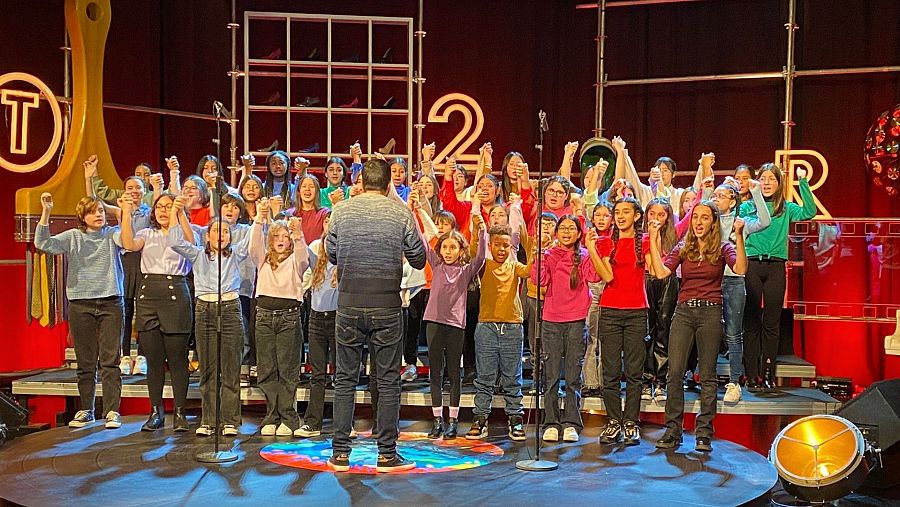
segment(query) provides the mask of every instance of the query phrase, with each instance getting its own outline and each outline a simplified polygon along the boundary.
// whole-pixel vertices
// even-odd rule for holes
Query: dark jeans
[[[769,261],[749,260],[745,279],[747,299],[744,316],[744,360],[746,375],[752,380],[768,370],[768,374],[773,377],[780,336],[780,321],[786,287],[785,270],[785,263],[781,261]]]
[[[124,287],[125,291],[124,298],[124,324],[122,334],[122,356],[129,356],[131,352],[131,344],[133,324],[135,313],[135,298],[137,298],[140,290],[141,281],[143,277],[140,267],[141,259],[141,252],[124,252],[122,255],[122,262],[124,273]],[[145,355],[139,338],[138,340],[138,355]]]
[[[405,325],[404,334],[403,359],[406,364],[415,366],[417,362],[419,339],[422,329],[424,311],[429,297],[430,290],[422,289],[410,300],[409,308],[404,309],[404,321]]]
[[[261,425],[285,423],[292,431],[299,428],[299,416],[296,409],[296,391],[299,383],[300,355],[299,350],[302,345],[296,338],[296,330],[299,325],[299,316],[300,310],[299,306],[283,310],[269,310],[257,307],[255,321],[257,348],[258,387],[263,391],[267,402],[267,413]]]
[[[677,301],[679,289],[679,280],[674,274],[664,279],[658,279],[652,276],[647,276],[645,284],[649,306],[648,313],[648,340],[645,345],[647,351],[644,369],[644,381],[655,381],[661,384],[667,379],[669,352],[669,337],[671,324]]]
[[[505,413],[509,416],[523,414],[521,386],[522,386],[522,369],[523,325],[515,323],[478,322],[476,329],[475,340],[477,367],[477,376],[474,383],[476,389],[474,415],[487,418],[490,414],[494,388],[496,384],[498,371],[500,375],[500,383],[505,403]]]
[[[464,346],[463,353],[463,366],[466,371],[471,371],[472,368],[476,368],[476,353],[475,336],[480,306],[480,288],[471,289],[467,293],[466,316],[466,325]]]
[[[336,312],[318,312],[311,310],[309,320],[309,359],[312,371],[310,386],[310,399],[304,417],[304,424],[313,429],[320,430],[322,426],[326,382],[329,353],[334,354],[335,350],[335,334]]]
[[[725,339],[727,346],[730,369],[729,382],[737,384],[744,373],[743,352],[743,319],[746,296],[744,277],[736,276],[724,276],[722,285],[723,299],[723,312]]]
[[[451,385],[450,394],[450,407],[459,407],[461,394],[460,360],[462,356],[465,330],[460,328],[433,322],[426,322],[426,329],[430,375],[430,387],[432,407],[443,407],[442,391],[444,366],[446,366]]]
[[[668,393],[665,412],[667,431],[675,435],[681,435],[684,405],[683,379],[689,354],[696,341],[698,353],[701,390],[700,397],[700,412],[696,418],[695,433],[696,437],[711,437],[713,433],[712,422],[716,412],[717,381],[716,376],[716,365],[719,348],[723,337],[722,318],[722,305],[703,307],[689,307],[678,304],[672,324],[670,340],[670,367],[667,388]]]
[[[255,298],[244,296],[240,296],[242,318],[245,331],[242,355],[242,365],[257,365],[256,349],[255,328],[256,319],[255,315],[256,309],[256,303]]]
[[[525,296],[523,300],[523,308],[524,318],[527,328],[527,340],[530,353],[531,363],[532,368],[534,367],[537,356],[536,349],[537,321],[537,299]]]
[[[582,370],[587,340],[587,329],[584,318],[581,320],[562,323],[543,321],[542,347],[546,358],[545,365],[547,384],[544,396],[544,405],[545,409],[542,427],[545,429],[549,427],[573,427],[580,431],[584,428],[580,411],[581,403]],[[559,403],[560,365],[563,357],[565,361],[566,398],[563,412],[560,416]]]
[[[241,419],[240,392],[240,367],[244,332],[239,299],[222,302],[221,363],[221,424],[240,425]],[[212,426],[216,425],[216,379],[219,372],[217,363],[216,324],[218,303],[211,303],[197,299],[195,303],[195,333],[200,364],[200,383],[202,414],[202,424]]]
[[[119,412],[121,392],[121,380],[119,367],[120,353],[120,340],[123,324],[123,298],[119,295],[104,298],[69,300],[69,324],[74,343],[77,365],[77,383],[82,410],[94,410],[97,371],[99,362],[104,414],[97,414],[98,419],[110,411]]]
[[[355,397],[363,349],[367,342],[374,371],[371,377],[375,378],[378,392],[378,399],[376,411],[378,454],[392,459],[396,452],[396,443],[399,431],[400,387],[400,367],[402,352],[402,317],[400,308],[373,308],[339,307],[336,319],[336,364],[334,401],[333,405],[335,433],[333,441],[333,452],[337,454],[350,454],[350,436],[355,405]]]
[[[174,401],[176,407],[184,407],[189,383],[189,377],[187,356],[189,333],[170,334],[162,332],[160,327],[156,327],[150,330],[139,332],[140,338],[146,357],[148,366],[147,373],[147,379],[148,389],[151,406],[158,407],[163,405],[163,391],[165,380],[165,372],[167,362],[171,377]]]
[[[641,378],[646,351],[643,340],[647,334],[647,310],[643,309],[625,310],[627,309],[602,308],[598,325],[601,343],[601,356],[603,375],[603,387],[602,398],[610,420],[639,422],[640,412]],[[623,371],[626,379],[625,409],[623,415],[620,393],[620,381]]]

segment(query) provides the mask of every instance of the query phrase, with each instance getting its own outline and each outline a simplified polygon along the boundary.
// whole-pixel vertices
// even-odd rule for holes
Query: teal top
[[[792,202],[785,202],[783,212],[776,217],[772,211],[772,203],[767,200],[766,205],[771,217],[770,225],[762,230],[749,235],[746,239],[746,254],[748,258],[760,256],[767,258],[773,258],[787,260],[788,254],[788,245],[787,241],[790,223],[792,222],[812,219],[816,214],[817,209],[807,178],[799,179],[800,197],[803,203],[802,207]],[[757,209],[753,201],[748,201],[741,204],[739,216],[757,216]]]
[[[337,189],[342,188],[344,192],[344,200],[349,199],[349,193],[350,187],[345,185],[335,186],[330,185],[320,189],[320,206],[331,209],[332,207],[332,203],[330,199],[330,195],[333,191]]]

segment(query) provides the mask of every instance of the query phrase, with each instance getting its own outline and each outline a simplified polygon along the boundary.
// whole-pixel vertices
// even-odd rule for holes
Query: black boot
[[[448,419],[448,424],[443,437],[446,440],[456,439],[458,432],[458,422],[457,418],[452,418],[452,417]]]
[[[163,406],[155,406],[151,408],[151,412],[147,420],[141,428],[142,431],[153,431],[164,428],[164,418],[165,414]]]
[[[774,374],[774,368],[768,366],[765,370],[762,384],[765,391],[775,390],[776,386]]]
[[[443,432],[443,421],[442,417],[435,417],[433,420],[433,426],[432,430],[428,433],[427,437],[430,439],[435,439],[440,438]]]
[[[188,431],[189,427],[187,419],[183,407],[175,407],[173,427],[175,432],[184,432]]]

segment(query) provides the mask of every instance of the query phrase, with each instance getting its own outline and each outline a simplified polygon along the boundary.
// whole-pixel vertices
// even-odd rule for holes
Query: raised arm
[[[797,206],[790,216],[791,221],[796,221],[809,220],[815,217],[817,212],[816,204],[807,179],[807,171],[802,168],[797,168],[797,175],[799,179],[800,198],[802,201],[802,206]]]
[[[691,204],[687,213],[675,224],[676,231],[676,235],[679,240],[684,237],[690,226],[694,208],[702,201],[705,189],[707,186],[711,186],[713,177],[711,176],[703,182],[704,188],[697,192],[694,200]]]
[[[493,165],[492,160],[493,151],[491,142],[486,142],[479,150],[479,159],[477,164],[473,182],[477,182],[484,174],[491,174]]]
[[[771,215],[764,199],[759,182],[755,180],[750,180],[749,185],[752,200],[756,207],[756,216],[751,216],[743,217],[744,223],[744,236],[761,231],[768,227],[771,222]]]
[[[121,222],[121,237],[122,247],[133,252],[142,250],[145,242],[143,238],[135,238],[135,232],[133,228],[133,223],[132,214],[134,204],[129,197],[125,196],[121,200],[122,205]],[[155,212],[151,209],[151,213]]]
[[[439,195],[443,208],[453,214],[460,227],[467,223],[469,213],[471,209],[471,203],[464,203],[459,201],[454,190],[452,168],[445,168],[444,176]]]
[[[200,255],[204,254],[204,249],[187,240],[184,235],[181,227],[169,227],[167,237],[167,246],[177,253],[181,255],[192,262],[196,261]],[[174,205],[170,214],[170,223],[176,219],[174,215],[176,214]]]
[[[251,260],[259,269],[265,261],[267,250],[267,244],[265,236],[265,224],[269,213],[268,198],[261,198],[257,204],[257,214],[251,226],[250,235],[250,242],[248,246],[248,252]]]
[[[736,259],[732,269],[736,274],[741,275],[746,274],[748,263],[745,247],[745,239],[743,231],[744,225],[744,221],[740,218],[735,218],[734,228],[735,234],[735,243]]]
[[[35,232],[34,243],[36,248],[47,253],[54,254],[59,254],[68,253],[71,245],[71,236],[74,232],[71,230],[51,237],[49,230],[49,219],[53,204],[52,195],[46,192],[41,195],[42,212]]]
[[[422,147],[421,151],[422,155],[422,159],[420,164],[420,168],[423,175],[429,175],[434,177],[433,157],[434,157],[436,149],[434,141],[433,142]]]
[[[166,159],[166,164],[169,170],[169,175],[170,177],[168,191],[174,195],[181,195],[180,166],[180,165],[176,156],[174,155]]]
[[[651,187],[641,182],[636,169],[627,149],[625,148],[626,144],[620,137],[615,137],[612,143],[617,153],[615,179],[624,179],[634,187],[636,195],[642,207],[646,207],[647,203],[654,198],[654,193]]]
[[[708,178],[714,177],[713,167],[715,163],[715,155],[712,151],[708,153],[702,153],[701,157],[698,161],[698,167],[693,184],[693,188],[700,189]]]
[[[603,258],[597,248],[597,241],[598,237],[595,229],[591,228],[585,236],[585,243],[591,258],[591,263],[596,273],[603,282],[610,283],[613,279],[613,274],[607,258]]]
[[[579,145],[578,141],[572,141],[567,143],[566,143],[562,160],[558,173],[561,176],[565,178],[571,182],[571,175],[574,157]]]
[[[660,233],[661,223],[654,221],[649,224],[650,234],[650,250],[648,254],[651,264],[651,272],[657,279],[663,279],[671,275],[672,271],[664,264],[661,256]],[[677,253],[677,250],[672,251]]]
[[[292,240],[294,244],[294,250],[293,254],[294,260],[294,267],[297,273],[304,273],[310,265],[309,256],[306,242],[303,235],[301,218],[292,216],[289,220],[289,227]]]

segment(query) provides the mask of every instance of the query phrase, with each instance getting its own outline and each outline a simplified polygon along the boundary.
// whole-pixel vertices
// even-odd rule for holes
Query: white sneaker
[[[294,436],[306,438],[315,437],[321,434],[321,430],[315,430],[308,425],[304,424],[301,427],[294,431]]]
[[[91,423],[93,423],[95,419],[92,411],[88,410],[81,410],[76,413],[74,417],[68,424],[69,427],[74,428],[79,428],[84,427]]]
[[[222,433],[223,436],[237,436],[238,434],[238,430],[236,426],[228,424],[227,424],[223,426]]]
[[[542,440],[546,442],[557,442],[559,439],[559,433],[557,427],[549,427],[543,432]]]
[[[132,375],[132,361],[130,356],[123,356],[120,361],[119,367],[122,375]]]
[[[403,369],[400,377],[402,381],[406,382],[410,382],[416,380],[418,376],[417,371],[415,365],[406,365]]]
[[[286,424],[282,423],[278,426],[278,427],[275,434],[278,436],[293,436],[293,430],[290,429]]]
[[[563,432],[563,441],[568,442],[578,442],[579,436],[577,430],[573,427],[566,427]]]
[[[741,399],[742,390],[739,384],[735,383],[727,383],[726,386],[726,391],[723,400],[726,403],[738,403]]]
[[[264,425],[261,429],[260,432],[262,436],[272,436],[276,435],[276,425],[272,424],[266,424],[268,425]]]
[[[258,369],[256,365],[251,365],[249,368],[249,376],[252,377],[258,377]]]
[[[656,385],[654,392],[654,401],[659,402],[665,402],[667,399],[667,392],[665,387],[660,385]]]
[[[213,435],[214,431],[214,430],[211,426],[207,425],[201,425],[195,430],[195,434],[199,436],[209,436]]]
[[[106,416],[105,428],[109,429],[113,429],[120,428],[122,424],[119,412],[109,411]]]
[[[641,395],[641,399],[645,401],[649,401],[652,400],[652,396],[651,387],[648,385],[644,385],[642,386]]]
[[[135,359],[133,370],[133,374],[138,375],[147,375],[147,362],[145,356],[138,355]]]
[[[356,429],[352,427],[349,436],[349,438],[353,439],[357,439],[358,437],[358,433]]]

